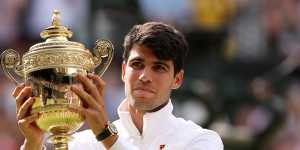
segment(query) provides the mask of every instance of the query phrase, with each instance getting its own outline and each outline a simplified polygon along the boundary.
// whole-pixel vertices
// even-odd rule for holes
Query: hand
[[[105,84],[104,81],[97,76],[92,74],[88,74],[87,76],[79,75],[76,77],[82,85],[83,86],[74,85],[70,88],[74,93],[78,95],[83,103],[83,107],[74,106],[70,106],[70,109],[74,111],[78,112],[84,117],[92,131],[93,131],[94,135],[98,135],[99,133],[103,132],[107,124],[108,120],[104,105],[103,97],[104,93],[104,89],[103,89]]]
[[[97,76],[92,74],[88,74],[87,76],[79,75],[77,75],[77,78],[83,86],[81,86],[75,85],[71,87],[71,89],[74,93],[78,95],[83,103],[83,107],[74,106],[70,106],[70,110],[73,111],[71,110],[78,112],[84,117],[95,136],[103,132],[106,127],[108,120],[104,105],[103,97],[104,95],[104,85],[105,85],[104,81],[100,79],[101,78]],[[109,137],[102,141],[102,144],[108,149],[115,143],[118,138],[118,135],[114,135]]]
[[[40,114],[36,114],[30,115],[30,110],[35,100],[31,95],[32,91],[31,87],[25,86],[25,84],[21,84],[16,87],[12,94],[12,96],[16,98],[16,106],[17,120],[19,128],[25,138],[25,142],[24,149],[41,149],[43,140],[43,133],[41,129],[39,129],[35,123],[35,119],[36,120],[39,118]]]

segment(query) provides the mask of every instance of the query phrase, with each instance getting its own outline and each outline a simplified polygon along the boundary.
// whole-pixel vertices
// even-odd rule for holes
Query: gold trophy
[[[68,150],[68,142],[72,139],[71,135],[83,125],[83,118],[77,113],[68,110],[68,105],[75,105],[80,106],[81,102],[78,96],[70,90],[70,86],[79,83],[74,77],[77,74],[86,74],[90,72],[94,72],[100,76],[105,72],[112,60],[113,54],[113,45],[107,40],[97,40],[94,49],[94,56],[83,44],[76,42],[70,41],[67,39],[72,37],[72,32],[67,28],[60,24],[60,13],[56,10],[54,10],[52,20],[52,25],[41,32],[40,36],[46,40],[30,47],[29,51],[25,53],[21,59],[20,55],[15,51],[11,49],[5,50],[1,55],[1,65],[5,75],[17,84],[24,82],[32,87],[33,91],[32,93],[35,97],[35,102],[32,107],[31,114],[38,113],[42,114],[36,122],[37,126],[45,132],[49,133],[48,142],[53,144],[55,150]]]

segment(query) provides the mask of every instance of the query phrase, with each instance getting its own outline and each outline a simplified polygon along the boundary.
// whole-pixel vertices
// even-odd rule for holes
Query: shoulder
[[[205,150],[223,150],[223,143],[218,133],[212,130],[202,128],[202,127],[191,121],[187,121],[181,118],[177,118],[177,131],[181,132],[180,133],[179,135],[183,136],[183,138],[188,139],[188,145],[193,145],[197,146],[202,145],[207,149]]]

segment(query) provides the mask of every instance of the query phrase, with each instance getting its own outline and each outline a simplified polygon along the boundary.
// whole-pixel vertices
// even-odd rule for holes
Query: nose
[[[151,74],[151,70],[146,68],[144,68],[141,72],[140,77],[139,75],[139,80],[145,83],[152,82]]]

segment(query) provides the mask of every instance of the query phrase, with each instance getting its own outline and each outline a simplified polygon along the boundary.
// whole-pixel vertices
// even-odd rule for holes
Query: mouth
[[[132,89],[135,91],[142,91],[151,93],[155,93],[156,92],[152,89],[143,87],[139,87]]]

